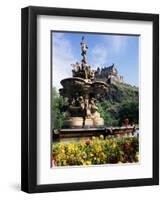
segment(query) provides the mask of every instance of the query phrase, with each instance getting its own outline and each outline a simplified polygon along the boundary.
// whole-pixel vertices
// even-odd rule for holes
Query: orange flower
[[[91,142],[88,138],[85,142],[86,145],[89,145]]]

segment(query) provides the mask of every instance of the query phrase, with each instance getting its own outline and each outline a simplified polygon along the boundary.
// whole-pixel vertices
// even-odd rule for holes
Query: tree
[[[132,100],[126,101],[122,101],[122,103],[115,103],[106,100],[102,102],[100,102],[97,104],[98,108],[98,110],[101,116],[104,120],[104,124],[107,126],[119,126],[123,125],[125,117],[126,118],[128,118],[130,123],[138,124],[139,116],[139,108],[138,101],[130,101]]]
[[[61,96],[59,96],[59,94],[57,92],[55,87],[53,87],[52,90],[52,105],[51,103],[52,107],[52,128],[53,128],[57,129],[62,127],[63,126],[64,116],[65,106],[66,108],[68,104],[67,100],[68,99]]]
[[[119,125],[122,125],[124,123],[124,119],[127,118],[129,119],[129,123],[131,123],[138,124],[139,116],[139,105],[137,101],[127,101],[129,102],[124,102],[124,103],[120,105],[119,114]]]

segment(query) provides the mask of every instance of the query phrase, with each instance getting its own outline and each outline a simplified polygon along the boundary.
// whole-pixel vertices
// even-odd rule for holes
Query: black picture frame
[[[21,78],[22,76],[21,85],[21,190],[30,193],[62,191],[75,190],[94,189],[107,188],[124,187],[136,186],[159,185],[159,14],[132,13],[124,12],[103,11],[95,10],[69,9],[63,8],[38,7],[31,6],[30,7],[22,8],[21,17]],[[136,20],[141,21],[151,21],[153,24],[153,178],[148,178],[124,180],[103,181],[87,182],[69,183],[57,184],[37,185],[37,120],[37,15],[50,15],[63,16],[96,18],[111,19]]]

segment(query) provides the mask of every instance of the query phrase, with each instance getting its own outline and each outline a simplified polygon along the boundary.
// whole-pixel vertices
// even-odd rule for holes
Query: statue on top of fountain
[[[86,43],[84,41],[84,35],[82,38],[81,44],[80,42],[81,48],[81,52],[82,50],[81,56],[82,54],[81,66],[80,63],[76,62],[75,64],[71,64],[73,68],[72,73],[73,73],[73,77],[78,77],[86,79],[88,82],[92,82],[94,79],[95,75],[95,71],[93,70],[91,70],[91,66],[87,64],[86,57],[86,55],[88,47]]]

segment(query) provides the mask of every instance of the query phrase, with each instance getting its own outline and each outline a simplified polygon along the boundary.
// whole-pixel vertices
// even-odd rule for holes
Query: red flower
[[[89,145],[91,142],[88,138],[85,142],[86,145]]]
[[[52,158],[55,162],[56,160],[56,156],[53,152],[52,157]]]
[[[56,156],[53,152],[52,157],[52,167],[58,166],[57,165],[56,160]]]

